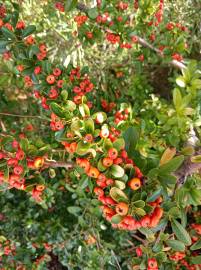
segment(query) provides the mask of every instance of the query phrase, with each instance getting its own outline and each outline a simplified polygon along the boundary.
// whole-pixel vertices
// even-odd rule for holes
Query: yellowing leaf
[[[163,154],[160,161],[160,165],[162,165],[168,162],[169,161],[175,156],[176,152],[176,148],[167,148]]]

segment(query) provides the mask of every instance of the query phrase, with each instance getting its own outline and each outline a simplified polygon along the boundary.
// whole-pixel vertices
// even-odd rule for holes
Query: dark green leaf
[[[185,246],[183,242],[176,240],[167,240],[166,243],[169,247],[170,246],[173,250],[178,251],[183,251],[185,250]]]
[[[70,11],[76,7],[78,1],[76,0],[69,0],[65,1],[65,9],[66,11]]]
[[[191,238],[187,231],[186,230],[177,220],[173,219],[172,222],[171,221],[173,231],[178,239],[184,243],[184,244],[188,246],[191,245]]]
[[[191,258],[191,264],[201,264],[201,255],[194,257]]]
[[[30,35],[36,31],[36,27],[34,25],[30,25],[28,26],[24,29],[22,33],[22,37],[24,38]]]
[[[184,156],[183,155],[179,155],[181,156],[178,156],[170,160],[169,162],[165,164],[160,166],[159,169],[159,174],[168,174],[168,173],[176,171],[181,165],[182,164],[184,160]]]
[[[123,134],[123,137],[125,141],[125,148],[128,153],[129,156],[132,156],[133,153],[139,137],[139,132],[137,128],[133,127],[129,127]]]
[[[111,223],[115,224],[119,224],[122,220],[124,218],[120,215],[117,214],[113,216],[111,220]]]
[[[8,39],[14,40],[16,38],[14,33],[5,27],[2,27],[1,30],[4,36]]]
[[[87,12],[90,19],[96,19],[97,15],[98,17],[98,12],[97,8],[92,8],[87,11],[89,12]]]
[[[193,244],[190,248],[190,250],[196,250],[201,249],[201,237],[198,241]]]

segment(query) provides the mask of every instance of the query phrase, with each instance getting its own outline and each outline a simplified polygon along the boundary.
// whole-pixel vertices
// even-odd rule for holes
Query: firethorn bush
[[[0,269],[42,269],[80,269],[92,270],[96,269],[161,270],[186,269],[195,270],[201,269],[201,147],[201,117],[200,113],[201,89],[200,34],[199,30],[201,9],[199,1],[169,1],[159,0],[107,1],[101,0],[80,2],[76,0],[60,1],[37,0],[33,1],[24,0],[14,1],[0,1],[0,160]]]

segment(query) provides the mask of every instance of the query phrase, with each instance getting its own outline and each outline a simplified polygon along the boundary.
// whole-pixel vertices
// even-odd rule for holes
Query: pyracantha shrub
[[[44,125],[38,135],[32,122],[22,128],[17,126],[9,132],[1,121],[2,132],[0,136],[0,186],[5,207],[0,215],[3,233],[0,237],[0,264],[3,269],[51,269],[51,264],[61,264],[71,269],[103,269],[93,256],[93,252],[85,251],[90,260],[85,264],[79,256],[71,258],[68,253],[62,250],[65,246],[73,253],[75,248],[80,249],[97,244],[97,257],[106,256],[106,261],[102,262],[104,269],[113,269],[115,264],[120,270],[122,265],[123,269],[199,269],[201,262],[200,222],[201,182],[198,172],[200,165],[199,145],[200,125],[199,92],[201,85],[199,63],[192,61],[183,61],[188,55],[188,46],[189,30],[183,23],[169,21],[165,13],[165,4],[163,0],[154,1],[96,1],[95,6],[88,7],[76,1],[61,1],[48,4],[58,16],[71,16],[72,30],[70,35],[80,43],[75,45],[87,50],[88,46],[96,46],[101,50],[108,50],[113,53],[131,56],[139,74],[137,78],[131,79],[132,69],[119,65],[106,71],[106,79],[101,85],[94,70],[85,65],[65,64],[51,60],[52,52],[45,40],[36,34],[36,27],[20,18],[20,5],[13,3],[0,4],[0,51],[4,65],[7,65],[25,90],[27,96],[32,98],[33,108],[38,107],[41,114],[34,118],[44,120]],[[174,88],[171,101],[165,101],[151,94],[152,88],[141,73],[142,66],[148,72],[148,66],[159,61],[181,69],[180,75],[172,73]],[[112,253],[108,255],[111,246],[105,244],[108,237],[107,230],[119,240],[126,239],[133,253],[129,256],[122,254],[120,264],[113,250],[113,240],[111,244]],[[25,239],[21,240],[18,231],[18,223],[8,211],[21,217],[24,224]],[[80,235],[77,242],[68,230],[79,232],[79,226],[86,231],[84,238]],[[94,223],[103,230],[102,235],[106,248],[104,254],[98,228],[94,233]],[[17,232],[12,236],[9,232],[7,225],[10,219]],[[26,204],[31,210],[26,216],[21,216]],[[78,219],[70,222],[64,217],[70,214]],[[11,204],[22,203],[19,213]],[[34,210],[38,209],[38,215],[31,217]],[[36,230],[41,230],[41,235],[35,237]],[[52,213],[52,218],[46,221],[48,213]],[[67,209],[62,205],[69,202]],[[13,116],[6,112],[1,115]],[[23,251],[28,254],[23,258]],[[68,244],[68,238],[73,242]],[[38,217],[42,220],[40,225]]]

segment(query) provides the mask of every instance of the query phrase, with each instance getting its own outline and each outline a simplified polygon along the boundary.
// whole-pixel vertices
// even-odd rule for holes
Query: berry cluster
[[[16,247],[14,244],[12,244],[10,240],[6,240],[6,238],[4,242],[3,240],[0,244],[0,264],[3,259],[3,256],[15,256],[16,252],[15,253]]]
[[[55,4],[55,8],[61,12],[64,12],[65,10],[64,4],[61,2],[56,2]]]
[[[22,140],[20,142],[19,141],[10,139],[6,144],[2,138],[0,145],[1,145],[0,160],[3,170],[0,171],[0,185],[6,185],[8,189],[15,188],[21,190],[26,190],[27,186],[26,185],[26,175],[29,170],[36,170],[40,168],[44,165],[44,157],[38,157],[32,158],[25,155],[27,154],[23,150],[21,146]],[[41,197],[43,191],[45,187],[39,184],[35,184],[31,192],[33,198],[37,200],[37,201],[41,200],[40,195]]]
[[[77,15],[74,19],[74,20],[77,24],[78,27],[82,26],[86,21],[87,21],[88,17],[84,15]]]
[[[47,47],[43,44],[37,46],[34,38],[30,35],[25,39],[24,46],[29,49],[34,43],[35,53],[31,57],[34,61],[34,70],[32,74],[28,75],[24,74],[25,67],[22,63],[18,63],[18,69],[24,77],[26,86],[34,88],[35,97],[41,100],[42,107],[50,112],[51,116],[51,121],[50,126],[53,131],[61,131],[59,140],[65,148],[67,152],[93,183],[95,193],[102,204],[103,214],[108,221],[112,222],[114,227],[129,230],[135,230],[141,227],[156,227],[162,217],[163,211],[160,207],[160,202],[156,202],[156,205],[151,206],[148,213],[143,209],[147,203],[143,201],[141,208],[134,207],[135,202],[132,201],[132,196],[135,191],[140,193],[139,189],[144,187],[143,175],[132,159],[129,159],[125,148],[125,143],[120,132],[117,128],[118,122],[127,120],[131,112],[128,107],[116,112],[113,121],[107,121],[107,115],[102,112],[98,112],[91,115],[90,109],[87,103],[86,95],[93,90],[94,86],[86,73],[77,68],[66,69],[47,65]],[[16,150],[9,156],[1,157],[9,160],[10,171],[9,172],[8,181],[10,186],[25,189],[25,182],[24,177],[26,172],[25,167],[26,161],[28,169],[41,168],[44,164],[44,158],[37,157],[35,161],[27,157],[22,149],[20,144],[15,145]],[[42,185],[35,185],[32,191],[32,196],[36,201],[41,201],[41,195],[45,187]],[[83,24],[86,20],[86,16],[79,16],[77,19],[78,24]],[[116,36],[109,34],[109,37],[116,40]],[[5,179],[5,175],[2,171],[3,177],[1,178]]]

